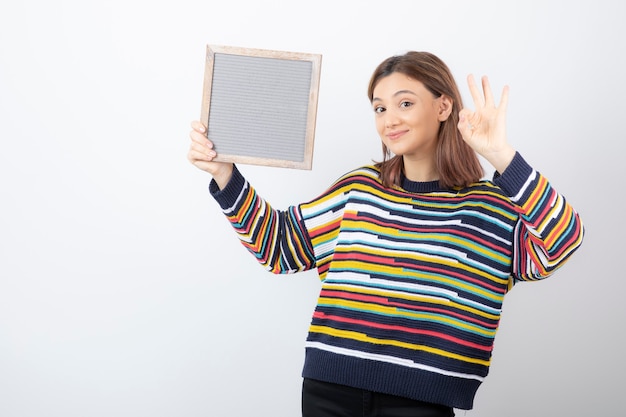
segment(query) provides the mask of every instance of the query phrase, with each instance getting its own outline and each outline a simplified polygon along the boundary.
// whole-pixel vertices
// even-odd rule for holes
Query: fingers
[[[191,122],[191,126],[193,130],[197,131],[200,133],[205,133],[206,131],[206,127],[199,121],[195,120]]]
[[[194,143],[202,144],[208,146],[210,145],[212,148],[212,143],[207,137],[205,134],[200,132],[196,130],[192,130],[189,134],[190,137]]]
[[[491,107],[494,106],[494,101],[492,92],[490,84],[487,76],[483,76],[481,79],[482,87],[483,89],[485,102],[485,106]]]
[[[192,130],[190,133],[190,138],[195,141],[198,142],[206,142],[208,141],[206,133],[206,128],[201,122],[197,121],[192,121],[191,124]]]
[[[191,124],[192,129],[189,135],[193,143],[197,143],[199,145],[203,145],[212,148],[213,146],[212,142],[207,138],[206,133],[206,128],[201,122],[197,121],[193,121]]]
[[[505,85],[503,89],[500,101],[499,110],[502,112],[506,112],[507,106],[508,106],[509,92],[509,86]]]
[[[189,135],[191,139],[191,141],[187,157],[190,163],[200,169],[212,175],[219,188],[222,189],[228,184],[232,175],[234,164],[231,162],[220,162],[215,160],[217,153],[214,149],[213,143],[207,138],[207,128],[200,122],[194,120],[191,124],[192,129]]]
[[[189,150],[189,157],[195,159],[207,161],[211,161],[216,156],[216,152],[212,149],[212,145],[210,142],[206,143],[200,143],[192,140]]]
[[[474,76],[471,73],[467,78],[469,88],[476,109],[484,107],[496,107],[495,101],[493,95],[489,80],[487,76],[481,77],[481,83],[483,92],[481,93],[475,82]],[[510,87],[506,86],[503,89],[499,105],[500,111],[505,111],[508,104],[509,88]]]
[[[206,136],[206,129],[203,124],[197,121],[193,121],[191,124],[192,129],[189,135],[191,139],[190,147],[188,153],[188,159],[193,163],[197,161],[204,161],[211,162],[217,153],[213,150],[213,144]]]
[[[457,125],[458,130],[460,131],[464,139],[471,137],[473,132],[474,127],[471,123],[471,119],[474,113],[467,109],[462,109],[459,114],[459,121]]]
[[[468,84],[473,101],[476,108],[489,107],[494,105],[494,102],[492,93],[488,78],[487,76],[481,77],[481,81],[483,92],[481,93],[475,82],[474,76],[471,73],[467,78]]]
[[[467,80],[469,88],[474,104],[475,108],[480,108],[484,106],[484,98],[482,94],[480,92],[475,82],[474,77],[471,73],[469,76],[468,74]]]

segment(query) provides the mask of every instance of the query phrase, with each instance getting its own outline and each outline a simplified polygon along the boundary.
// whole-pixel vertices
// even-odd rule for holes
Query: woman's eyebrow
[[[399,90],[393,94],[393,97],[395,97],[402,94],[408,94],[415,95],[417,94],[410,90]],[[375,101],[382,101],[380,98],[376,97],[375,96],[372,100],[372,102]]]

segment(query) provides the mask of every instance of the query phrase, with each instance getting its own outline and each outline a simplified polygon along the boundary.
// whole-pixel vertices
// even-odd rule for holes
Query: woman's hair
[[[440,124],[437,141],[436,156],[436,168],[438,172],[440,185],[445,188],[464,187],[481,179],[484,174],[483,169],[474,150],[464,141],[457,126],[459,121],[459,113],[463,106],[461,96],[455,81],[447,65],[440,59],[431,53],[410,51],[402,55],[389,57],[376,68],[370,79],[368,90],[368,97],[372,102],[374,89],[381,79],[393,73],[401,73],[420,82],[436,97],[444,95],[451,99],[453,105],[451,115]],[[381,179],[386,188],[395,185],[400,186],[402,180],[404,167],[402,155],[393,155],[383,142],[383,161],[376,164],[381,169]]]

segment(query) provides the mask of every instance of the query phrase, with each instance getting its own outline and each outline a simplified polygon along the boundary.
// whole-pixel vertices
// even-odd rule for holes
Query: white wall
[[[0,10],[0,415],[4,417],[63,416],[299,416],[303,344],[319,284],[315,272],[276,277],[262,270],[240,245],[206,190],[209,178],[186,161],[189,122],[199,116],[206,43],[319,53],[323,56],[313,171],[240,166],[262,195],[280,209],[313,197],[344,172],[381,155],[365,91],[373,67],[388,56],[411,49],[433,51],[451,66],[469,104],[464,78],[469,73],[489,75],[496,90],[510,84],[509,139],[582,214],[587,230],[586,242],[570,263],[546,282],[519,285],[508,296],[490,375],[478,394],[474,410],[460,415],[487,417],[615,415],[623,413],[621,400],[626,363],[623,354],[626,278],[623,266],[623,165],[625,74],[625,6],[616,0],[503,2],[499,1],[250,1],[102,1],[5,1]]]

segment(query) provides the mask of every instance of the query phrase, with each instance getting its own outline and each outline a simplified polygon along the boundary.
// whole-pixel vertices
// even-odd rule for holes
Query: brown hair
[[[440,59],[431,53],[410,51],[404,54],[389,57],[376,68],[371,77],[368,89],[368,98],[372,101],[374,88],[381,79],[395,72],[404,74],[415,80],[419,81],[436,97],[444,95],[450,98],[453,103],[452,111],[450,115],[445,121],[441,122],[438,135],[436,153],[436,167],[439,174],[439,183],[443,188],[464,187],[481,179],[485,173],[474,150],[464,141],[457,126],[459,121],[459,113],[463,106],[461,97],[456,83],[447,65]],[[394,185],[400,186],[404,168],[403,157],[398,155],[393,156],[383,142],[383,161],[376,164],[381,169],[381,179],[386,187]]]

